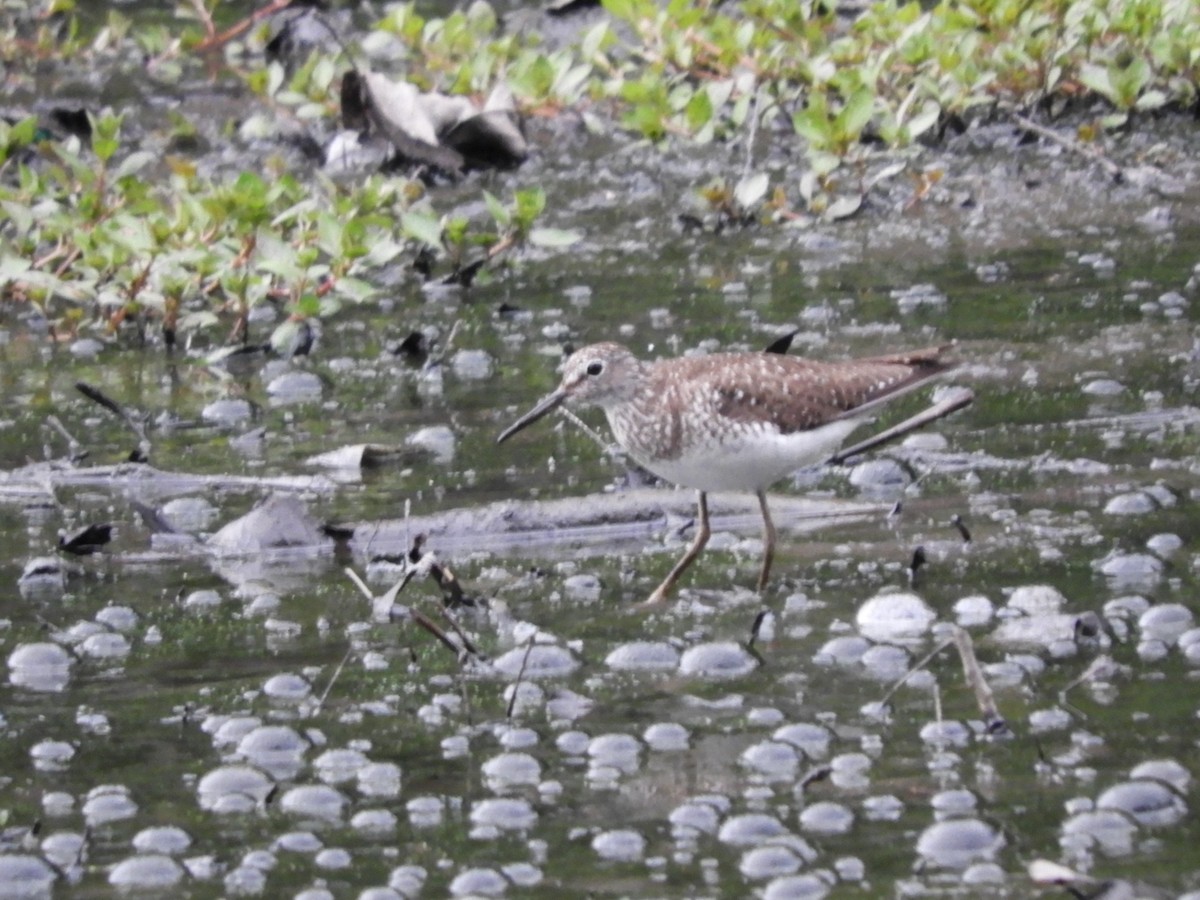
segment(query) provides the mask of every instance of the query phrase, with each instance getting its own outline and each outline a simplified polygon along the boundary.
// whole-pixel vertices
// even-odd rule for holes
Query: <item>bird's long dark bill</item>
[[[566,398],[566,393],[560,390],[550,394],[544,398],[534,407],[499,435],[497,439],[497,444],[502,443],[521,430],[539,420],[560,406]]]

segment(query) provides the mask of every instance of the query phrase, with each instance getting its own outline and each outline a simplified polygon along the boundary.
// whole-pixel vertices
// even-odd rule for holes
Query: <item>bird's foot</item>
[[[670,586],[664,584],[659,586],[646,600],[635,605],[635,609],[641,610],[645,610],[661,606],[667,601],[670,595]]]

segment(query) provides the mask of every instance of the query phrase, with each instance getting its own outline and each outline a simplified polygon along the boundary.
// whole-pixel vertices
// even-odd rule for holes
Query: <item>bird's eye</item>
[[[589,364],[586,371],[589,376],[599,376],[602,372],[604,367],[602,362],[596,361]]]

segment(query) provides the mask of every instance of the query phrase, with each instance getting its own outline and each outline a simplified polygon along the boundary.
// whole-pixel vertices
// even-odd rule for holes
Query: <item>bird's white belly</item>
[[[723,441],[694,444],[674,459],[646,459],[635,456],[642,465],[664,479],[679,485],[705,491],[754,491],[763,490],[798,468],[822,462],[839,449],[846,437],[859,425],[861,420],[844,419],[811,430],[789,434],[779,434],[772,425],[744,432],[736,436],[726,435]]]

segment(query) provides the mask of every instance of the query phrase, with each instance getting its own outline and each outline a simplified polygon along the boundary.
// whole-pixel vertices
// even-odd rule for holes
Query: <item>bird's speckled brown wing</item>
[[[827,362],[807,360],[775,354],[717,354],[688,361],[688,376],[705,382],[714,413],[736,422],[771,422],[784,434],[807,430],[840,419],[869,414],[873,408],[953,368],[955,364],[942,358],[943,346],[913,352],[863,359]]]

